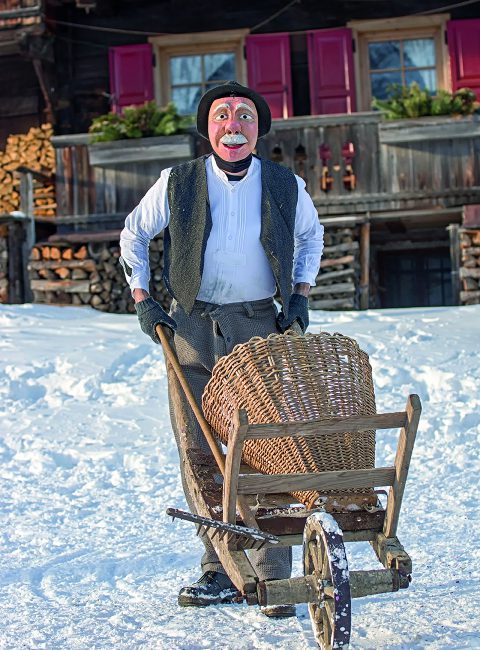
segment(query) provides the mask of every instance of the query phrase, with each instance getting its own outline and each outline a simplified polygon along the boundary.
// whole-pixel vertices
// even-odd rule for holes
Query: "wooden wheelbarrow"
[[[193,396],[165,331],[157,326],[157,331],[166,355],[168,379],[173,408],[174,425],[181,433],[186,479],[197,511],[195,515],[171,508],[166,514],[195,522],[198,534],[209,537],[227,574],[250,605],[273,605],[307,603],[316,642],[321,649],[348,648],[351,631],[351,598],[395,591],[409,587],[413,563],[396,536],[402,500],[421,410],[419,396],[410,394],[404,411],[364,416],[345,416],[299,423],[249,424],[245,410],[236,411],[234,433],[229,441],[226,457],[219,448],[212,432]],[[400,428],[396,458],[393,466],[367,469],[294,474],[263,475],[242,464],[242,449],[246,440],[287,436],[318,436],[347,431],[351,432]],[[245,550],[271,546],[303,544],[303,576],[277,580],[260,580],[248,558]],[[377,499],[375,507],[358,508],[358,497],[352,509],[345,505],[337,512],[334,500],[327,498],[322,508],[308,509],[304,506],[292,506],[291,491],[308,490],[329,491],[385,487],[389,488],[385,508]],[[344,542],[369,541],[383,569],[349,572]],[[205,454],[190,443],[188,433],[195,424],[192,417],[197,419],[214,456]]]

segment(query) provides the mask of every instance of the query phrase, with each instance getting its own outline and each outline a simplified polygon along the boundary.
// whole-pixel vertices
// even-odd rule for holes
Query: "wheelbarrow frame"
[[[291,532],[292,510],[287,507],[285,517],[257,516],[254,504],[259,505],[259,495],[275,495],[302,490],[338,490],[389,487],[386,508],[372,513],[330,513],[343,530],[343,541],[369,541],[384,569],[371,571],[349,571],[349,590],[352,598],[396,590],[408,587],[412,570],[412,562],[396,535],[404,491],[421,411],[420,398],[416,395],[409,395],[404,411],[364,416],[345,416],[311,421],[268,424],[250,424],[245,411],[241,410],[235,414],[234,431],[229,441],[226,456],[222,454],[189,388],[175,355],[162,328],[156,327],[167,358],[167,372],[172,408],[172,423],[179,435],[185,479],[198,515],[208,518],[222,519],[227,524],[242,524],[272,533],[272,521],[276,524],[275,532],[281,545],[304,544],[305,562],[305,536],[300,532]],[[283,436],[300,437],[324,435],[346,431],[353,432],[400,428],[395,462],[392,466],[301,474],[283,474],[267,475],[253,472],[241,465],[244,441],[255,438],[270,439]],[[244,550],[238,543],[222,539],[207,527],[206,531],[228,576],[244,596],[248,604],[267,605],[306,603],[318,605],[324,596],[315,576],[310,575],[284,580],[261,581]],[[217,464],[204,471],[209,474],[210,488],[206,488],[199,476],[199,452],[189,434],[198,423],[203,428]],[[320,511],[303,509],[302,517],[306,524],[310,514]],[[218,501],[212,505],[212,487],[216,482]],[[332,646],[320,643],[325,649]]]

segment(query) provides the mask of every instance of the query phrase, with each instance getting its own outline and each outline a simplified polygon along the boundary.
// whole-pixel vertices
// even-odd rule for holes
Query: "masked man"
[[[252,155],[258,139],[268,133],[271,125],[271,114],[266,100],[252,90],[232,81],[208,90],[200,101],[197,114],[197,131],[210,142],[214,153],[163,171],[160,177],[128,217],[121,235],[122,261],[142,330],[158,343],[155,326],[162,323],[175,331],[175,348],[181,365],[198,403],[216,360],[253,336],[265,337],[274,332],[283,332],[297,321],[304,333],[308,325],[308,292],[318,272],[323,245],[323,227],[303,181],[287,168]],[[208,538],[204,536],[205,552],[202,559],[203,576],[193,585],[181,589],[178,600],[182,606],[202,606],[235,601],[240,595],[226,574]],[[164,229],[164,281],[173,299],[169,316],[148,293],[150,274],[148,260],[149,241]],[[289,578],[291,570],[291,547],[251,552],[250,559],[261,580]],[[296,614],[292,605],[263,609],[268,616],[291,616]],[[201,450],[210,451],[199,427],[193,434]],[[278,288],[283,310],[278,315],[273,299]],[[184,488],[190,509],[195,511],[184,480]],[[176,433],[183,478],[182,450]]]

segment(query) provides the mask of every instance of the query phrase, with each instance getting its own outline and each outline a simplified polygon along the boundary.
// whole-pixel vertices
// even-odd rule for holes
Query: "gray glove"
[[[307,297],[297,293],[293,293],[289,299],[288,318],[286,318],[283,312],[280,312],[277,318],[277,325],[282,333],[289,329],[295,321],[298,321],[303,333],[305,333],[309,323],[308,301]]]
[[[135,308],[142,331],[149,336],[150,336],[155,343],[159,344],[160,342],[155,330],[155,329],[158,324],[167,326],[174,331],[176,330],[176,323],[163,309],[159,303],[150,296],[149,297],[135,304]]]

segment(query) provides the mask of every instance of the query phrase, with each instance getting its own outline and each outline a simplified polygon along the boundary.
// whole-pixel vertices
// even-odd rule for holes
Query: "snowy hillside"
[[[87,309],[2,305],[0,317],[0,648],[91,650],[177,649],[303,649],[315,647],[306,606],[298,606],[299,618],[282,621],[267,620],[256,608],[239,605],[185,610],[176,606],[178,588],[198,578],[201,547],[190,524],[170,521],[164,513],[167,506],[185,507],[179,476],[176,451],[170,429],[163,353],[140,332],[135,316],[108,315]],[[480,474],[480,306],[462,307],[311,314],[311,331],[337,331],[355,338],[369,354],[374,372],[378,411],[403,410],[408,393],[418,392],[424,407],[400,520],[399,537],[415,563],[410,590],[353,601],[351,649],[407,650],[453,648],[480,648],[480,534],[479,480]],[[382,568],[366,543],[347,545],[351,569]],[[395,447],[393,432],[378,433],[378,461],[392,463]],[[300,549],[296,547],[294,574],[300,575]]]

